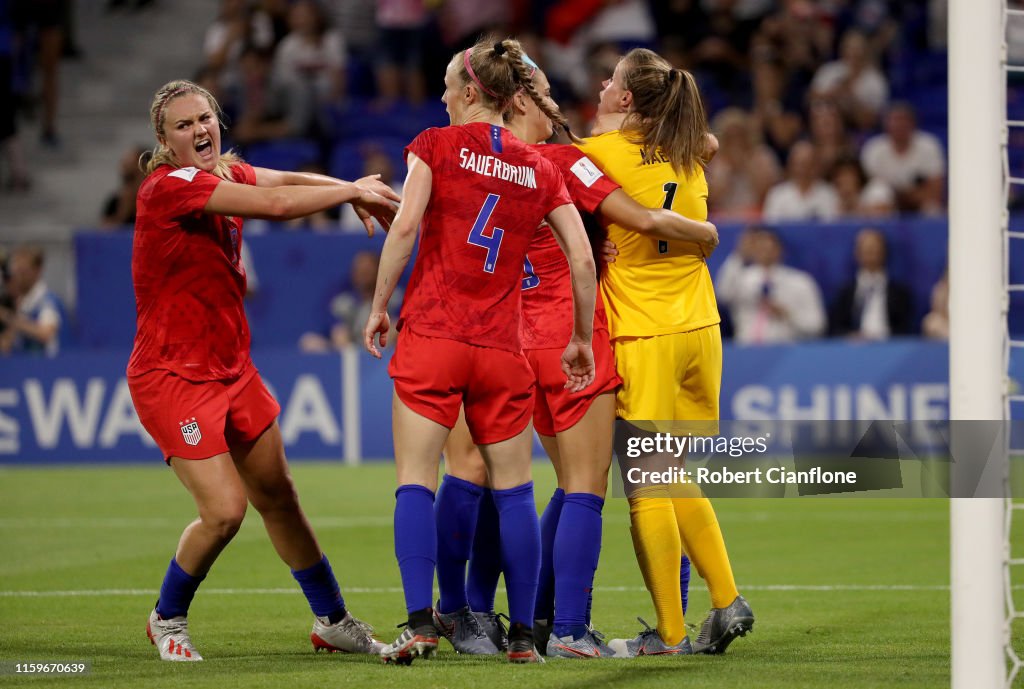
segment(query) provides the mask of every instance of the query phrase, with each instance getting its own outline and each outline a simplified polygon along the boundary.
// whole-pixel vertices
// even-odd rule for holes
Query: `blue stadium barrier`
[[[351,257],[360,250],[380,251],[384,233],[370,239],[360,234],[271,233],[247,237],[260,287],[247,303],[255,346],[295,346],[302,334],[311,330],[326,333],[330,323],[328,306],[334,295],[348,287]],[[84,232],[75,236],[78,295],[77,320],[72,344],[88,349],[129,347],[134,337],[135,312],[130,273],[131,233]],[[911,219],[871,223],[887,236],[890,246],[890,275],[910,286],[917,325],[929,309],[931,290],[946,269],[947,225],[945,219]],[[828,308],[843,285],[854,277],[853,247],[856,233],[867,224],[862,222],[827,223],[787,223],[774,225],[784,243],[787,264],[809,271],[820,285]],[[708,261],[713,277],[733,247],[744,225],[720,223],[721,245]],[[1024,337],[1024,293],[1015,293],[1010,304],[1010,333]],[[1013,250],[1010,256],[1010,280],[1024,283],[1024,251]]]
[[[349,264],[354,253],[366,249],[379,251],[383,235],[371,238],[355,234],[318,234],[291,232],[247,237],[259,280],[259,291],[249,300],[248,309],[255,343],[264,346],[293,346],[307,330],[325,331],[329,322],[327,306],[333,296],[348,285]],[[75,237],[78,271],[78,317],[77,342],[84,348],[129,347],[134,335],[135,312],[130,279],[131,235],[85,231]],[[892,275],[908,284],[912,290],[917,323],[929,308],[931,288],[945,270],[947,243],[945,220],[907,220],[875,224],[889,237]],[[852,253],[855,235],[865,224],[848,222],[832,224],[781,224],[776,227],[786,247],[786,263],[811,271],[821,287],[828,304],[854,273]],[[713,276],[735,244],[743,225],[724,223],[720,225],[721,245],[708,262]],[[1017,264],[1024,267],[1024,255],[1018,252]]]
[[[948,415],[948,348],[943,344],[907,338],[887,343],[861,344],[833,341],[795,346],[725,347],[721,412],[724,419],[945,419]],[[161,456],[137,421],[124,376],[128,350],[113,353],[71,353],[55,359],[26,358],[0,369],[0,464],[35,464],[107,462],[160,462]],[[340,355],[301,355],[289,349],[256,349],[253,359],[282,406],[280,422],[288,456],[293,459],[380,459],[393,457],[391,426],[392,385],[387,373],[387,360],[379,361],[362,351],[354,351],[346,368]],[[1013,371],[1018,378],[1024,374],[1024,361],[1016,361]],[[534,452],[543,455],[538,443]]]

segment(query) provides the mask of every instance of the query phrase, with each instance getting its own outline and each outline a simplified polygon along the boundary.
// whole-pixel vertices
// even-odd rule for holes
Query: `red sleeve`
[[[404,156],[407,162],[408,153],[412,153],[425,162],[429,167],[434,168],[435,164],[434,158],[439,132],[438,128],[430,128],[420,133],[405,149]]]
[[[219,177],[193,167],[177,168],[170,172],[157,182],[153,191],[153,197],[159,205],[170,210],[173,218],[187,217],[201,213],[217,185],[222,181]]]
[[[232,166],[231,171],[233,180],[238,183],[256,186],[256,175],[254,167],[244,162],[239,162]]]
[[[564,205],[573,203],[564,183],[562,176],[556,167],[548,160],[542,157],[539,161],[538,169],[541,188],[553,190],[543,215],[547,216],[554,209]]]
[[[567,145],[554,145],[548,144],[541,149],[546,157],[554,163],[561,173],[573,203],[582,211],[593,214],[608,195],[621,186],[607,176],[597,165],[575,146]]]

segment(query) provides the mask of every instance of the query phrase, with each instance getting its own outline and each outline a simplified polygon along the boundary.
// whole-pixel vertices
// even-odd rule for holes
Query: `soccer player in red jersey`
[[[397,347],[389,368],[395,383],[393,418],[398,485],[395,518],[395,548],[402,575],[409,618],[406,630],[381,654],[387,660],[410,663],[414,655],[431,655],[439,640],[433,623],[432,588],[437,536],[433,507],[440,453],[462,406],[472,439],[480,446],[491,478],[492,496],[497,507],[510,610],[509,659],[514,662],[537,662],[531,627],[540,556],[539,532],[530,472],[533,373],[521,349],[519,328],[522,270],[526,252],[545,217],[566,253],[573,286],[573,328],[560,359],[564,385],[577,392],[594,381],[594,360],[591,344],[596,279],[593,259],[582,223],[556,167],[509,133],[501,116],[522,83],[521,48],[516,40],[481,42],[454,57],[446,70],[444,99],[453,126],[423,132],[406,148],[409,168],[402,204],[384,246],[373,308],[363,335],[367,349],[379,357],[374,338],[385,341],[389,328],[386,306],[396,282],[409,259],[421,220],[422,230],[419,253],[401,312]]]
[[[373,177],[350,183],[328,177],[253,168],[231,153],[222,154],[218,104],[209,92],[188,81],[172,81],[156,92],[151,108],[151,121],[158,143],[147,166],[148,175],[138,193],[132,269],[137,305],[137,335],[127,371],[129,388],[141,422],[160,448],[167,462],[196,502],[199,517],[184,530],[146,627],[163,660],[202,661],[189,636],[186,613],[197,588],[220,553],[240,527],[249,502],[260,512],[272,543],[301,586],[316,617],[311,635],[314,648],[376,654],[382,645],[371,637],[371,630],[347,611],[336,579],[299,504],[288,469],[276,417],[281,410],[264,385],[250,357],[250,334],[243,308],[246,277],[240,258],[243,217],[282,219],[298,217],[351,201],[372,232],[372,216],[387,227],[399,196]]]
[[[571,393],[558,383],[558,356],[571,335],[566,326],[572,303],[569,267],[551,232],[540,231],[528,252],[522,286],[521,339],[535,376],[534,426],[555,468],[559,484],[542,518],[542,566],[533,628],[539,652],[570,658],[610,657],[612,652],[589,627],[589,597],[601,543],[601,517],[611,456],[615,388],[622,382],[615,371],[603,303],[598,295],[594,324],[595,383],[580,393]],[[436,623],[457,648],[480,648],[480,637],[488,638],[491,646],[502,643],[492,604],[501,563],[490,544],[495,541],[491,503],[485,498],[478,514],[464,508],[467,497],[484,491],[487,479],[485,464],[461,420],[445,446],[446,472],[438,497],[438,577],[441,594]],[[575,206],[659,240],[700,242],[709,253],[717,243],[717,231],[711,223],[687,219],[667,209],[647,209],[634,201],[575,146],[544,144],[534,148],[559,168]],[[540,95],[518,92],[505,116],[510,130],[522,140],[541,144],[552,136],[554,122],[569,130],[556,104],[551,99],[547,77],[527,59],[531,72],[521,80]],[[474,541],[482,552],[474,553],[468,591],[464,570]],[[476,538],[452,536],[473,532],[478,528]]]

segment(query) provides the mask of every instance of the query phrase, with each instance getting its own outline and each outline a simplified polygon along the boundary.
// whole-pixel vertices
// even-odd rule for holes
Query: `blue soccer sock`
[[[467,605],[466,582],[466,564],[470,558],[483,488],[465,480],[449,475],[444,475],[434,505],[437,529],[437,579],[440,592],[439,611],[447,615],[461,609]]]
[[[684,554],[681,559],[680,578],[680,587],[683,613],[686,613],[688,606],[688,592],[691,574],[690,559]]]
[[[500,531],[498,513],[490,489],[484,489],[478,510],[477,521],[469,564],[466,588],[467,599],[471,609],[478,612],[490,612],[494,610],[494,602],[499,578],[502,572],[501,561]]]
[[[326,617],[332,625],[343,619],[346,613],[344,600],[340,592],[340,588],[326,555],[325,554],[319,562],[308,568],[301,570],[292,570],[292,575],[299,584],[314,614],[319,617]]]
[[[491,491],[499,514],[502,560],[508,599],[510,623],[532,627],[540,562],[540,534],[534,499],[533,485],[532,481],[510,489]]]
[[[177,562],[175,558],[172,558],[167,569],[160,591],[156,607],[157,614],[164,619],[182,616],[187,616],[188,609],[199,586],[206,576],[193,576],[184,571]]]
[[[573,493],[565,496],[554,547],[555,597],[555,617],[553,631],[557,637],[571,636],[576,640],[586,634],[591,593],[601,547],[603,498],[589,493]]]
[[[394,516],[394,534],[395,552],[400,570],[408,613],[432,608],[433,580],[436,561],[437,537],[433,507],[434,493],[424,486],[413,484],[405,484],[396,489],[396,504]]]
[[[533,619],[552,621],[554,616],[555,598],[555,575],[553,563],[553,554],[556,535],[565,497],[565,491],[561,488],[556,488],[549,501],[539,522],[541,538],[541,563],[537,595]]]

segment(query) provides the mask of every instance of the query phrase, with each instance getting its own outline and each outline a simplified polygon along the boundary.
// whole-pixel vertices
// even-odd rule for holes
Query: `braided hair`
[[[496,50],[499,45],[512,44],[505,48],[510,55],[517,82],[520,86],[543,113],[551,120],[554,125],[563,129],[572,141],[577,142],[583,141],[572,132],[568,121],[554,100],[537,92],[533,78],[538,68],[525,55],[521,45],[518,41],[507,39],[494,45]]]

